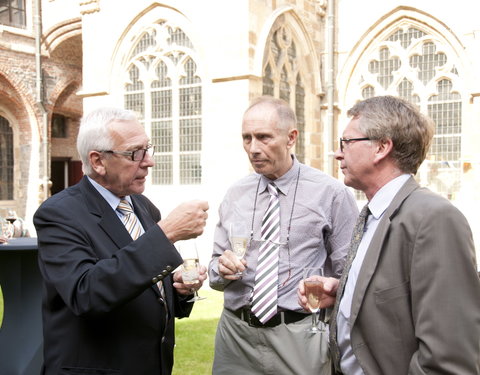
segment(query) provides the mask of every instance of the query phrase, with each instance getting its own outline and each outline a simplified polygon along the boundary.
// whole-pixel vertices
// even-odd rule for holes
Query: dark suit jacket
[[[55,195],[42,204],[34,216],[34,223],[37,230],[39,249],[39,265],[44,281],[43,295],[44,375],[71,374],[118,374],[145,375],[170,374],[173,363],[174,331],[174,317],[188,316],[192,306],[176,293],[172,285],[172,272],[183,260],[156,223],[160,218],[160,211],[143,195],[131,196],[135,212],[146,231],[137,241],[133,241],[118,216],[85,176],[78,184]],[[168,314],[156,284],[157,280],[163,280],[166,293]]]
[[[427,374],[480,375],[480,281],[476,270],[475,253],[470,227],[462,214],[447,200],[419,186],[411,177],[396,195],[380,222],[368,249],[355,286],[350,316],[352,349],[366,375],[423,375]]]

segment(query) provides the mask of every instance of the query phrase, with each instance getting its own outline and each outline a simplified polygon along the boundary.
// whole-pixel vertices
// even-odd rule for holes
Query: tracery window
[[[297,119],[297,128],[299,132],[295,148],[295,153],[299,161],[305,162],[305,92],[304,85],[298,62],[297,43],[292,36],[292,32],[288,26],[278,23],[273,28],[267,43],[263,72],[263,87],[262,91],[263,95],[269,95],[280,98],[288,102],[295,111]]]
[[[435,135],[427,159],[422,165],[417,178],[434,190],[451,199],[460,190],[461,166],[462,98],[459,92],[454,88],[460,79],[453,57],[449,56],[443,42],[437,38],[413,26],[398,28],[382,41],[369,55],[368,60],[363,68],[359,84],[360,94],[363,99],[377,95],[397,95],[417,105],[423,113],[427,113],[434,121],[436,125]]]
[[[13,172],[14,168],[13,145],[13,132],[8,120],[1,116],[0,117],[0,200],[13,200]]]
[[[179,28],[171,25],[165,21],[160,21],[147,28],[138,39],[130,56],[127,71],[127,80],[125,84],[125,107],[139,113],[146,129],[150,131],[152,143],[156,146],[155,156],[155,165],[152,172],[152,183],[160,185],[183,184],[200,184],[202,176],[201,163],[202,139],[202,86],[194,56],[193,46],[187,35]]]

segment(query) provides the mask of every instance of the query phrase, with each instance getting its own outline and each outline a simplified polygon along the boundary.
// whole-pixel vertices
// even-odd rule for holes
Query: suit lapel
[[[84,194],[86,200],[86,204],[90,214],[94,216],[99,226],[109,237],[118,248],[121,248],[129,244],[132,240],[128,232],[116,214],[111,207],[89,181],[85,175],[80,183],[80,188]]]
[[[136,215],[140,221],[145,231],[149,228],[156,224],[144,203],[138,196],[131,195],[132,203],[133,203],[134,211]],[[163,279],[164,289],[167,296],[167,300],[171,300],[172,297],[169,292],[171,289],[171,283],[170,278],[167,277]],[[152,288],[158,297],[162,296],[161,295],[160,291],[157,285],[152,285]]]
[[[369,246],[362,264],[356,284],[352,301],[350,321],[352,328],[360,310],[368,286],[375,272],[379,258],[383,249],[382,245],[390,228],[391,220],[394,217],[404,201],[413,191],[419,188],[418,184],[412,176],[402,187],[396,195],[388,207],[376,230]]]

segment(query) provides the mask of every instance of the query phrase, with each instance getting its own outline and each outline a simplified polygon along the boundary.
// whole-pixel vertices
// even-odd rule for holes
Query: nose
[[[344,155],[343,151],[339,150],[341,149],[339,148],[338,147],[334,153],[334,158],[337,160],[341,160],[343,159],[343,155]]]
[[[153,167],[155,163],[153,155],[152,155],[147,152],[144,157],[141,163],[144,167]]]
[[[260,152],[260,142],[254,138],[252,138],[252,139],[249,146],[249,152],[253,154],[256,154]]]

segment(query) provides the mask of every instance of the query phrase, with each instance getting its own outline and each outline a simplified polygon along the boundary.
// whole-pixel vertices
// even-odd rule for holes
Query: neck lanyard
[[[286,241],[288,256],[288,274],[287,278],[282,285],[283,287],[287,283],[290,278],[291,274],[290,251],[289,244],[289,240],[291,225],[295,204],[299,181],[300,171],[300,164],[299,166],[296,178],[294,194],[293,198],[287,230]],[[250,242],[251,243],[253,239],[254,227],[254,222],[258,195],[261,178],[261,175],[258,180],[255,196],[254,203],[251,225]]]

